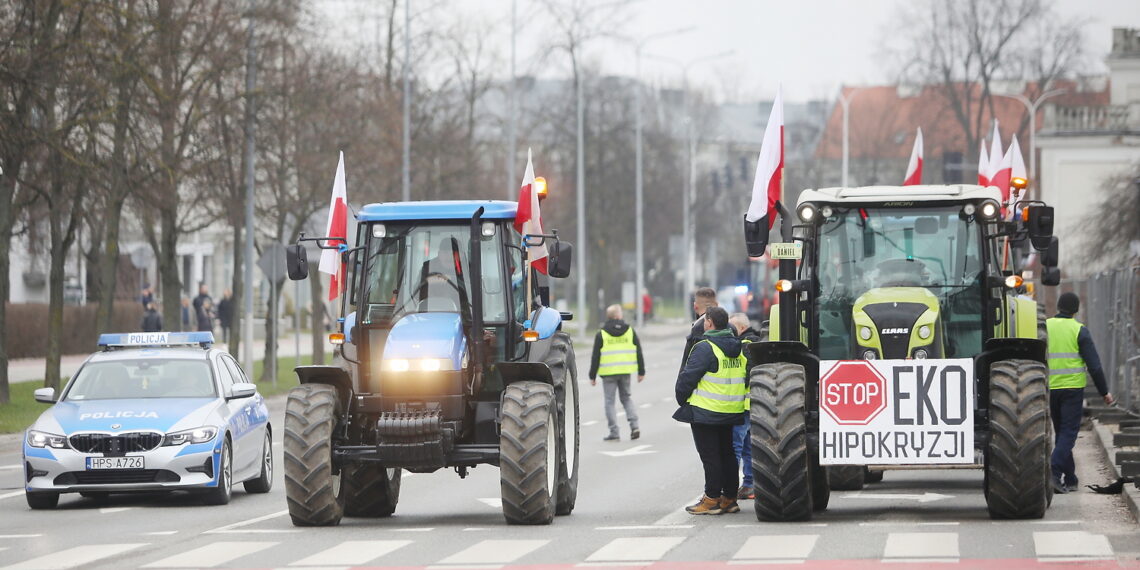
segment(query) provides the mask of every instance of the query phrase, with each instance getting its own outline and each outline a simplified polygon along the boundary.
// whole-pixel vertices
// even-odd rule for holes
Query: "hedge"
[[[27,303],[29,304],[7,304],[6,335],[7,358],[41,358],[46,355],[48,304]],[[62,354],[87,354],[96,350],[97,335],[95,325],[96,303],[82,306],[65,306],[63,311]],[[135,331],[139,329],[143,311],[140,303],[124,301],[115,303],[112,318],[112,331]]]

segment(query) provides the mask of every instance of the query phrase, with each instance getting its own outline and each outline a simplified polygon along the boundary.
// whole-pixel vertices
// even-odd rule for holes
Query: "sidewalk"
[[[16,383],[43,380],[46,360],[42,358],[10,359],[8,366],[9,383]],[[61,375],[66,378],[73,375],[90,354],[78,354],[76,355],[66,355],[61,358]],[[297,357],[297,352],[295,348],[297,335],[290,333],[285,333],[278,339],[278,357]],[[303,332],[299,335],[300,349],[300,356],[312,355],[312,347],[311,334]],[[255,338],[253,345],[253,357],[255,361],[263,359],[265,346],[264,338]],[[223,350],[227,349],[228,344],[220,342],[220,332],[215,334],[218,341],[215,346]],[[237,357],[240,363],[241,357],[240,353]]]

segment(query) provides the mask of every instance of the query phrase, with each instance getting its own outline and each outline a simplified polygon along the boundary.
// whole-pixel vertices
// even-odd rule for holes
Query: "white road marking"
[[[43,536],[42,534],[11,534],[7,535],[0,535],[0,539],[8,539],[31,538],[37,538]]]
[[[957,521],[945,521],[941,522],[918,522],[916,526],[958,526],[960,523]]]
[[[25,490],[16,491],[4,494],[0,494],[0,500],[25,495]]]
[[[1057,562],[1066,561],[1113,558],[1114,554],[1110,543],[1104,535],[1090,533],[1086,531],[1060,531],[1056,532],[1033,532],[1035,550],[1039,561]]]
[[[398,528],[390,529],[394,532],[430,532],[436,529],[433,527],[412,527],[410,528]]]
[[[589,421],[582,422],[579,424],[583,427],[585,427],[592,426],[599,423],[597,420],[591,420]]]
[[[498,509],[502,509],[501,498],[480,498],[477,500],[493,508]]]
[[[1065,525],[1080,524],[1082,521],[1070,520],[1038,520],[1036,521],[1030,521],[1029,520],[1030,524],[1049,525]],[[999,524],[996,520],[994,524]]]
[[[644,562],[660,560],[670,550],[682,543],[688,537],[632,537],[614,539],[587,557],[586,562]]]
[[[270,530],[266,531],[252,530],[233,530],[238,528],[274,518],[287,515],[289,510],[282,510],[277,512],[224,526],[217,529],[206,531],[202,534],[233,533],[248,533],[271,532],[300,532],[292,530]]]
[[[10,470],[21,469],[23,468],[23,464],[10,464],[12,465],[8,465],[0,466],[0,470]]]
[[[290,566],[318,566],[341,565],[352,566],[365,565],[400,548],[413,543],[408,540],[375,540],[371,541],[346,541],[328,549],[291,563]]]
[[[637,406],[641,409],[644,409],[652,407],[652,404],[650,403],[644,403]]]
[[[842,494],[839,498],[849,499],[899,500],[917,501],[919,503],[925,503],[954,498],[954,496],[935,493],[925,492],[921,494],[879,493],[871,493],[859,491]]]
[[[465,532],[479,531],[483,531],[492,530],[488,528],[472,527],[468,527],[468,528],[461,529]]]
[[[663,402],[671,402],[675,400],[675,398],[673,397],[664,397],[660,400]]]
[[[180,531],[174,530],[176,531],[163,531],[147,532],[142,534],[148,535],[161,536],[167,536],[176,534]]]
[[[162,559],[142,566],[144,568],[194,568],[215,567],[269,548],[281,543],[275,542],[227,542],[223,541],[213,543]]]
[[[504,564],[512,562],[547,544],[550,540],[484,540],[441,560],[436,564]]]
[[[5,570],[39,570],[73,568],[91,564],[99,560],[147,545],[142,543],[132,543],[130,544],[109,544],[78,546],[22,562],[5,568]]]
[[[132,507],[111,507],[107,508],[100,508],[99,510],[100,514],[108,514],[126,511],[134,509]]]
[[[691,529],[695,525],[627,525],[625,526],[611,526],[595,527],[595,530],[617,530],[621,531],[626,530],[653,530],[684,529]],[[757,525],[746,525],[754,528]]]
[[[651,445],[647,444],[635,446],[621,451],[601,451],[600,453],[613,457],[625,457],[656,453],[656,450],[650,450]]]
[[[683,522],[687,522],[692,520],[692,516],[685,511],[685,507],[696,503],[700,496],[698,496],[665,515],[653,523],[654,526],[674,526],[679,525]]]
[[[749,537],[745,543],[733,556],[733,560],[742,561],[753,561],[769,563],[801,563],[808,558],[818,539],[819,535],[813,534],[799,534],[795,535],[769,535]]]
[[[958,563],[960,555],[959,550],[959,537],[957,533],[913,533],[900,532],[888,534],[883,554],[883,562],[898,562],[921,563],[939,562]]]

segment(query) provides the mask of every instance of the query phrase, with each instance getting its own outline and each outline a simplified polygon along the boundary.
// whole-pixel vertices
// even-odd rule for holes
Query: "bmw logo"
[[[111,429],[117,430],[121,428],[121,424],[113,424],[109,427],[111,427]]]

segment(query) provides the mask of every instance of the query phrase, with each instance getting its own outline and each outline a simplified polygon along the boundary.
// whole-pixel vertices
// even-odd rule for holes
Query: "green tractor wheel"
[[[778,522],[810,520],[813,509],[813,482],[810,453],[808,448],[805,403],[805,374],[803,366],[787,363],[774,363],[755,366],[750,373],[751,425],[751,438],[755,499],[754,503],[757,520]]]
[[[986,454],[985,496],[991,517],[1001,519],[1042,518],[1050,501],[1049,460],[1049,405],[1047,368],[1039,362],[1028,360],[1003,360],[992,363],[990,371],[990,421],[991,439]]]
[[[830,487],[835,490],[854,491],[861,490],[864,486],[866,468],[862,465],[833,465],[828,468],[830,472]]]

